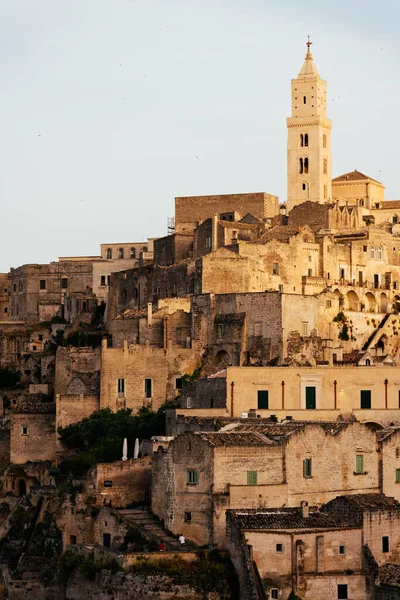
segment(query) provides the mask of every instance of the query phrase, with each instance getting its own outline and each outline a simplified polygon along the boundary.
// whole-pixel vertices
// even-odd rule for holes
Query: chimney
[[[309,505],[307,501],[301,501],[300,505],[301,509],[301,513],[303,518],[309,518]]]

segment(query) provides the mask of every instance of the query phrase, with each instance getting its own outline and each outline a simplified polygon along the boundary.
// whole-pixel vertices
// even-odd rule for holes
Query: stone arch
[[[367,427],[373,431],[384,429],[384,425],[378,421],[362,421]]]
[[[345,299],[345,307],[347,310],[354,311],[358,311],[359,309],[359,299],[357,293],[352,290],[351,290],[346,294]]]
[[[369,312],[375,312],[376,310],[376,301],[375,296],[371,292],[367,292],[365,295],[365,303],[366,311]]]
[[[225,350],[220,350],[216,355],[214,358],[213,362],[214,366],[220,369],[222,369],[230,365],[231,365],[231,359],[229,353]]]
[[[383,292],[380,295],[380,312],[385,313],[387,313],[389,303],[387,295]]]

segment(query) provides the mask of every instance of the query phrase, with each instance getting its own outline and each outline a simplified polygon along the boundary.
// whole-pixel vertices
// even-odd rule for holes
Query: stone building
[[[55,403],[27,402],[21,402],[12,408],[10,430],[10,462],[13,464],[23,464],[29,462],[55,461]]]
[[[10,284],[8,274],[0,273],[0,322],[7,322],[10,317]]]
[[[304,600],[312,600],[323,597],[329,600],[346,599],[364,600],[381,596],[372,595],[375,577],[379,566],[398,562],[400,503],[382,494],[355,494],[350,496],[339,496],[319,509],[310,506],[304,501],[299,508],[262,509],[252,510],[232,510],[227,512],[227,543],[239,577],[242,599],[248,600],[253,598],[252,592],[256,589],[256,574],[269,598],[287,600],[292,590]],[[385,574],[382,569],[382,580]]]
[[[186,433],[174,439],[165,451],[162,447],[153,455],[152,472],[152,511],[165,521],[166,527],[176,534],[180,533],[199,544],[225,544],[225,513],[227,509],[299,506],[301,500],[306,500],[311,504],[321,504],[341,493],[376,493],[380,492],[379,465],[375,434],[368,426],[353,422],[289,422],[280,424],[264,422],[228,425],[218,432]]]

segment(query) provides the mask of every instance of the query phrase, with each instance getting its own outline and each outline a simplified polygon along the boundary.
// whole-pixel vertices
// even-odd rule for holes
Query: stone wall
[[[243,533],[231,517],[229,511],[227,511],[226,520],[227,534],[226,532],[227,545],[233,565],[238,576],[240,589],[240,596],[241,600],[259,600],[254,574],[254,569],[245,537]]]
[[[95,411],[100,409],[100,401],[99,396],[95,396],[77,395],[79,396],[58,394],[56,397],[56,424],[55,429],[58,433],[58,427],[66,427],[71,424],[78,422],[85,418],[90,416]],[[57,433],[56,438],[56,444],[57,452],[63,455],[69,452],[61,444]]]
[[[55,387],[55,394],[65,395],[66,394],[78,395],[82,394],[87,395],[94,395],[99,393],[99,375],[101,363],[101,352],[100,348],[94,349],[90,348],[58,347],[56,358]]]
[[[208,378],[202,378],[195,382],[185,384],[180,395],[180,404],[182,408],[221,408],[226,407],[227,399],[226,377],[210,377]]]
[[[134,502],[148,502],[150,495],[151,469],[151,457],[147,457],[138,459],[125,461],[120,461],[113,463],[103,463],[97,464],[96,486],[97,504],[101,506],[106,502],[112,501],[112,507],[125,507]]]
[[[55,427],[55,409],[54,405],[43,405],[43,412],[39,412],[40,408],[37,407],[29,409],[29,412],[24,412],[23,405],[18,408],[19,412],[12,411],[11,417],[10,434],[10,462],[14,464],[22,464],[27,462],[53,461],[55,458],[56,436]]]

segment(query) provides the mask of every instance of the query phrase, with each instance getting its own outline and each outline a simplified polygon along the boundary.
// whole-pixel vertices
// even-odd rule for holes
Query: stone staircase
[[[167,532],[160,521],[157,520],[149,511],[138,508],[131,509],[115,509],[115,512],[125,519],[131,526],[137,529],[146,537],[157,541],[157,543],[163,542],[166,547],[166,551],[187,552],[192,552],[197,549],[194,545],[187,542],[183,545],[172,535]]]

